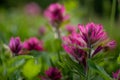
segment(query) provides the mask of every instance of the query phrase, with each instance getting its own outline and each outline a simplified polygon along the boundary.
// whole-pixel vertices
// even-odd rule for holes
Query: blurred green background
[[[77,26],[79,23],[84,24],[85,24],[89,22],[93,22],[103,24],[104,27],[111,39],[115,39],[117,43],[117,46],[115,50],[111,51],[106,53],[104,57],[108,57],[105,61],[100,63],[100,65],[103,65],[105,69],[108,73],[113,74],[110,72],[117,70],[119,67],[120,69],[120,62],[116,60],[120,54],[120,2],[119,0],[115,0],[113,3],[114,0],[15,0],[0,0],[0,41],[6,44],[8,44],[11,37],[14,36],[20,36],[21,40],[23,41],[28,38],[35,36],[39,38],[44,41],[46,52],[47,53],[52,53],[50,54],[53,58],[54,53],[58,50],[54,47],[58,45],[53,43],[55,42],[55,39],[52,37],[54,36],[54,32],[52,31],[51,27],[48,22],[43,15],[44,11],[51,3],[55,3],[58,2],[62,4],[66,7],[66,13],[70,14],[70,22],[67,24],[71,24]],[[39,10],[38,14],[30,14],[26,12],[26,5],[29,5],[30,3],[34,3],[39,6]],[[39,34],[39,29],[41,26],[45,26],[47,30],[46,34],[44,36],[40,35]],[[61,29],[64,33],[65,29],[65,25],[63,25]]]

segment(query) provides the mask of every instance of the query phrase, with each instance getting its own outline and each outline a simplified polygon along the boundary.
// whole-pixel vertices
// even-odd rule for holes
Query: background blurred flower
[[[53,26],[58,27],[56,25],[62,24],[60,23],[66,20],[68,20],[69,16],[67,15],[66,15],[65,11],[65,7],[62,5],[58,3],[53,3],[55,4],[52,4],[46,9],[44,13],[45,17],[47,17],[49,21],[50,21]]]
[[[39,33],[42,37],[46,32],[46,30],[45,26],[41,26],[39,29]]]
[[[19,55],[18,54],[22,49],[22,43],[20,42],[20,38],[19,37],[13,38],[13,36],[10,40],[9,45],[9,47],[13,54],[14,53],[15,55]]]
[[[118,70],[114,73],[113,74],[113,78],[116,79],[120,80],[120,70]]]
[[[28,50],[34,50],[39,51],[43,51],[43,42],[34,37],[33,37],[29,39],[24,42],[24,48]]]
[[[60,70],[54,67],[50,67],[49,69],[45,71],[46,76],[51,80],[60,80],[62,76],[60,71],[58,71]]]
[[[41,11],[41,10],[38,4],[34,2],[30,2],[32,3],[28,3],[25,7],[25,12],[30,15],[39,15]]]

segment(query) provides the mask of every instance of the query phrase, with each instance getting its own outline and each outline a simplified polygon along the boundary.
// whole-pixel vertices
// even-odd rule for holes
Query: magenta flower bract
[[[43,51],[43,42],[34,37],[33,37],[29,39],[24,42],[24,46],[23,47],[28,50],[34,50],[39,51]]]
[[[120,80],[120,70],[119,70],[114,73],[113,74],[113,78],[116,79]]]
[[[88,45],[89,48],[91,44],[93,47],[95,44],[103,41],[107,39],[107,35],[103,28],[103,26],[99,24],[89,23],[85,26],[79,24],[78,27],[79,27],[81,36]]]
[[[58,3],[53,3],[55,4],[52,4],[46,9],[44,13],[45,17],[49,18],[48,19],[51,23],[51,24],[55,26],[56,24],[60,24],[62,22],[66,20],[68,20],[69,16],[67,15],[66,15],[65,11],[65,7],[62,5]]]
[[[70,33],[76,32],[76,27],[69,25],[67,25],[66,28],[66,30]]]
[[[19,37],[13,38],[13,36],[10,40],[9,45],[9,47],[13,54],[14,53],[15,55],[19,54],[19,53],[22,49],[22,44]]]
[[[109,41],[106,46],[107,47],[110,49],[112,49],[116,47],[116,43],[113,39],[112,41]]]
[[[72,34],[66,37],[63,37],[63,47],[66,52],[70,54],[77,60],[85,66],[86,64],[85,59],[87,55],[86,51],[83,50],[87,48],[87,45],[84,41],[80,36],[79,34],[73,33]]]
[[[49,80],[60,80],[62,76],[60,71],[59,70],[59,69],[52,67],[49,68],[49,69],[45,71],[46,76],[50,79],[47,80],[51,79]]]

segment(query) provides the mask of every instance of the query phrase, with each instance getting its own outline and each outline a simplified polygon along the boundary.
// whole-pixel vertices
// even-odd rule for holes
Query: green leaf
[[[39,73],[41,68],[41,64],[40,63],[36,63],[38,62],[34,59],[31,59],[27,61],[25,65],[24,65],[22,69],[22,73],[27,79],[31,79],[38,75],[38,73]]]
[[[88,62],[88,65],[90,69],[96,72],[101,75],[104,79],[105,80],[112,80],[112,78],[107,74],[103,68],[97,65],[91,60],[90,59],[86,62]]]
[[[7,66],[11,67],[18,66],[19,66],[19,62],[20,64],[22,63],[18,61],[26,60],[31,59],[34,57],[27,55],[19,55],[21,56],[17,56],[13,57],[7,61]]]
[[[25,59],[20,59],[22,60],[17,61],[13,64],[12,65],[12,66],[8,66],[8,70],[7,74],[9,75],[13,73],[14,71],[18,69],[25,63]],[[15,66],[13,66],[13,65],[14,65]]]
[[[6,72],[7,76],[9,76],[15,72],[16,70],[20,70],[20,69],[24,64],[26,61],[26,60],[34,58],[31,56],[26,55],[22,55],[20,56],[16,56],[10,59],[6,62],[7,74]]]

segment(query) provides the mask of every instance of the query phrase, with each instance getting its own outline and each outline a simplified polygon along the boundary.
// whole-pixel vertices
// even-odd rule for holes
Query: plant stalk
[[[112,4],[111,17],[111,26],[113,26],[115,20],[115,16],[116,8],[115,10],[116,6],[116,0],[113,0]]]

